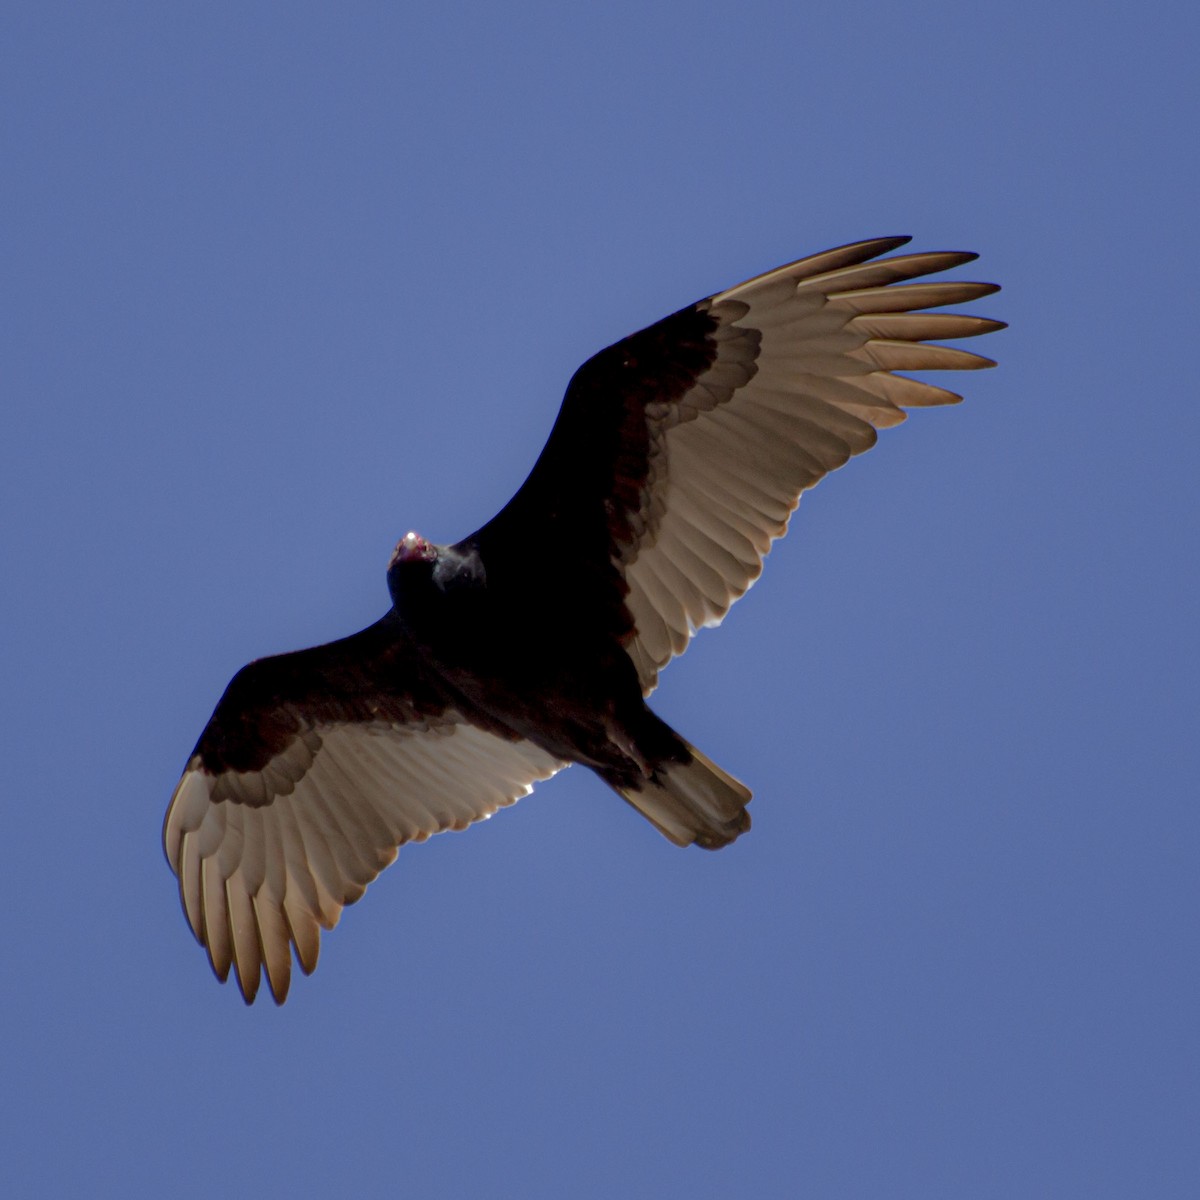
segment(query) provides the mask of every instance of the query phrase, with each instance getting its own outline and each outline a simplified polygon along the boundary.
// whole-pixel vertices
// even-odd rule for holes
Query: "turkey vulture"
[[[877,429],[901,422],[907,408],[957,402],[958,394],[892,372],[992,367],[991,360],[925,340],[964,338],[1004,327],[993,319],[925,311],[990,295],[995,284],[908,281],[973,261],[970,252],[911,253],[880,259],[909,238],[868,240],[805,258],[694,304],[594,355],[573,376],[546,446],[524,484],[498,515],[455,546],[437,546],[410,532],[394,548],[386,573],[394,607],[374,625],[332,644],[253,661],[234,676],[197,743],[170,803],[162,837],[188,922],[222,982],[233,965],[246,1003],[254,1001],[263,969],[277,1004],[289,993],[292,947],[305,974],[317,966],[320,928],[330,929],[404,844],[486,818],[571,762],[586,765],[675,844],[720,849],[748,830],[751,792],[653,714],[644,702],[663,668],[700,627],[716,625],[758,576],[773,539],[782,536],[802,492],[875,442]]]

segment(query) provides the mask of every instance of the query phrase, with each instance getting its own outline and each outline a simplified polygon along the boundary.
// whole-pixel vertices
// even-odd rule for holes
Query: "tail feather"
[[[685,763],[668,763],[638,787],[617,787],[620,794],[670,840],[680,846],[695,844],[708,849],[718,849],[730,843],[750,828],[750,817],[746,809],[752,795],[749,789],[689,744],[685,743],[692,759]]]

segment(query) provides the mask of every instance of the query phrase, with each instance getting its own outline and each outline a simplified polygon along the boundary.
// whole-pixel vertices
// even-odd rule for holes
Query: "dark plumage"
[[[855,244],[799,261],[693,305],[595,355],[575,373],[546,446],[522,488],[496,517],[454,547],[434,546],[412,532],[398,543],[387,570],[393,608],[374,625],[339,642],[252,662],[232,679],[185,768],[167,814],[163,839],[190,924],[222,981],[233,965],[247,1003],[257,994],[262,969],[277,1003],[288,994],[292,946],[305,973],[316,967],[320,927],[329,928],[406,843],[485,818],[570,762],[587,765],[674,842],[719,849],[748,829],[750,792],[657,718],[644,703],[662,668],[702,625],[715,625],[756,578],[773,539],[782,535],[802,492],[875,441],[877,429],[903,421],[905,407],[951,403],[960,396],[891,372],[992,366],[990,359],[926,342],[1001,329],[1000,321],[924,311],[997,291],[990,283],[904,281],[969,262],[971,254],[937,253],[877,258],[908,240],[894,237]]]

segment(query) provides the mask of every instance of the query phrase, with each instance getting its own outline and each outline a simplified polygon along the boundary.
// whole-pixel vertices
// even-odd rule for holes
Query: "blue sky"
[[[743,1197],[1194,1196],[1200,1188],[1198,966],[1196,326],[1196,16],[1182,4],[1098,15],[1093,5],[596,5],[9,5],[2,41],[4,293],[0,524],[5,825],[0,1183],[8,1195],[302,1195]],[[162,813],[188,752],[229,676],[246,660],[350,633],[384,611],[387,553],[410,526],[439,541],[463,537],[502,505],[534,461],[573,368],[595,350],[700,296],[827,245],[900,232],[921,248],[981,251],[967,274],[1005,287],[971,309],[1012,324],[980,346],[1001,368],[959,379],[965,405],[918,414],[808,496],[754,591],[666,673],[654,707],[755,792],[752,833],[718,855],[675,850],[585,771],[571,770],[484,826],[407,850],[324,942],[320,968],[280,1010],[218,986],[186,928],[159,844]]]

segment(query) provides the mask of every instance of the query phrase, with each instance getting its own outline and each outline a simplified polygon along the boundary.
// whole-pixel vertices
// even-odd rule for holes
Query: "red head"
[[[429,562],[436,561],[438,549],[417,533],[410,531],[397,543],[389,564],[389,569],[398,563]]]

